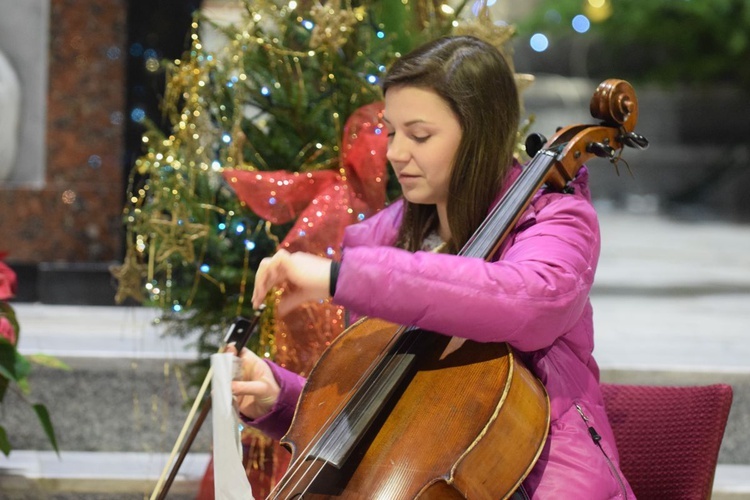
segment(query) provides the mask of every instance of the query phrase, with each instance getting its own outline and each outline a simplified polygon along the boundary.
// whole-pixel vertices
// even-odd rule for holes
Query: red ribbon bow
[[[338,257],[345,227],[372,215],[384,206],[385,198],[387,133],[382,120],[383,102],[376,102],[357,109],[348,119],[345,124],[339,171],[329,170],[301,173],[282,170],[266,172],[228,169],[223,172],[223,176],[232,186],[240,200],[249,206],[252,211],[262,218],[276,224],[297,220],[279,247],[291,252],[304,251],[333,258]]]

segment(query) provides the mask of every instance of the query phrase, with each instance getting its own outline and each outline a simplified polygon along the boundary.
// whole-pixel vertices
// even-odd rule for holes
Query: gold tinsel
[[[151,227],[155,234],[157,250],[155,257],[157,262],[165,261],[173,254],[180,254],[187,263],[195,262],[195,242],[200,239],[208,235],[209,228],[204,224],[193,223],[189,222],[174,211],[169,219],[159,218],[153,218],[151,221]]]
[[[340,0],[329,0],[324,4],[319,3],[312,7],[310,11],[314,26],[309,44],[312,49],[318,49],[322,47],[326,50],[335,51],[344,45],[349,37],[353,26],[358,22],[358,17],[349,4],[343,9],[339,8]]]

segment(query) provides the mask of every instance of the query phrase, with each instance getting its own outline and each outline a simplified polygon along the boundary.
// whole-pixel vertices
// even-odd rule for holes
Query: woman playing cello
[[[347,228],[340,263],[309,254],[280,252],[262,261],[256,275],[253,302],[257,308],[272,288],[283,287],[279,315],[305,301],[331,298],[352,313],[476,341],[508,343],[544,386],[551,402],[549,434],[539,457],[515,496],[545,499],[588,499],[635,498],[620,469],[617,451],[600,392],[598,367],[593,357],[593,321],[589,296],[600,251],[598,220],[590,199],[585,166],[562,193],[541,186],[491,260],[456,255],[522,170],[512,156],[520,116],[519,99],[512,71],[495,47],[469,36],[440,38],[397,60],[384,79],[385,121],[389,135],[387,157],[401,185],[404,197],[369,219]],[[243,379],[232,383],[244,421],[279,439],[288,429],[305,379],[243,349]]]

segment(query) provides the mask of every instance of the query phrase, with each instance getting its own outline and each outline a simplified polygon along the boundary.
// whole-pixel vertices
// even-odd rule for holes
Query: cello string
[[[342,412],[338,412],[333,419],[333,423],[327,430],[333,436],[324,436],[328,439],[324,441],[319,454],[324,457],[331,451],[339,451],[341,448],[340,441],[346,441],[346,435],[340,435],[346,432],[346,429],[336,425],[336,419],[340,418]],[[407,343],[412,343],[417,340],[415,335],[405,335],[410,332],[414,332],[415,328],[409,328],[405,331],[403,325],[398,333],[392,337],[390,344],[396,343],[401,345],[396,347],[396,352],[405,348]],[[306,493],[312,486],[317,478],[324,472],[324,463],[315,473],[311,475],[307,473],[299,476],[297,482],[293,487],[298,487],[304,483],[302,494]],[[355,402],[352,413],[355,417],[354,422],[358,422],[362,420],[361,413],[356,410],[366,404],[366,398],[362,398]],[[301,454],[298,460],[304,463],[295,469],[300,471],[304,466],[306,454]],[[372,384],[364,387],[365,394],[373,389],[377,384]],[[393,364],[396,357],[392,356],[386,359],[386,364]],[[312,470],[315,465],[314,461],[307,463],[307,471]],[[375,381],[378,381],[383,375],[376,375]],[[339,405],[339,407],[345,406],[352,401],[348,400],[344,405]],[[355,392],[355,390],[350,390],[349,393]],[[361,380],[367,377],[360,377]],[[374,362],[370,367],[374,367]],[[330,463],[327,459],[325,463]]]
[[[507,231],[511,227],[502,227],[511,223],[519,215],[527,198],[526,193],[535,185],[541,182],[553,165],[554,158],[544,153],[544,150],[537,153],[528,166],[522,170],[519,176],[503,197],[496,205],[457,255],[475,257],[481,257],[487,260],[492,258],[492,250],[496,243],[496,239],[488,240],[484,234],[487,227],[501,227]]]
[[[299,455],[289,467],[285,477],[305,468],[306,459],[313,448],[320,445],[321,439],[326,437],[325,434],[329,432],[344,408],[351,402],[351,397],[343,399],[331,413],[327,419],[321,426],[305,448],[300,451]],[[361,391],[364,386],[366,396],[373,386],[365,387],[365,383],[373,374],[392,350],[398,349],[398,343],[403,341],[402,336],[406,327],[400,326],[394,333],[388,343],[382,348],[380,352],[347,393],[350,396]],[[282,479],[270,492],[269,498],[286,482]],[[327,444],[323,441],[323,445],[320,455],[324,451],[330,452],[331,448],[326,448]],[[377,373],[373,381],[377,382],[382,377]],[[313,465],[307,465],[309,471]],[[362,318],[361,323],[367,319]]]
[[[271,493],[275,495],[280,488],[288,488],[290,481],[289,477],[302,470],[306,467],[308,472],[300,473],[296,483],[292,487],[299,487],[303,480],[308,480],[309,484],[305,488],[309,488],[322,469],[315,474],[311,481],[309,477],[309,471],[316,465],[305,460],[310,456],[317,457],[311,453],[312,449],[321,442],[325,444],[318,452],[322,457],[326,451],[327,453],[326,442],[330,448],[331,439],[329,435],[333,426],[332,421],[335,425],[335,419],[341,414],[340,410],[348,404],[349,400],[344,400],[338,406],[330,415],[328,419],[321,427],[305,449],[303,449],[289,469],[285,476],[285,480],[280,481],[273,489]],[[363,380],[367,378],[366,372],[360,378],[355,386],[355,388],[349,391],[350,394],[355,391],[357,387],[362,386]],[[392,337],[388,344],[390,345],[397,339],[398,331]],[[387,347],[381,351],[379,358],[386,356],[382,353],[387,350]],[[370,368],[374,367],[376,363],[373,363]],[[327,441],[321,440],[327,437]]]

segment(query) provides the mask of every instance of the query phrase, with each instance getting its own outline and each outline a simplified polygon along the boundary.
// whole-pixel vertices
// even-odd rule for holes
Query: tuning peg
[[[547,141],[547,138],[543,135],[539,133],[532,133],[526,138],[525,143],[525,148],[527,153],[530,157],[534,157],[542,148]]]
[[[649,146],[649,141],[643,136],[634,132],[631,132],[626,134],[622,137],[622,141],[626,146],[639,149],[645,149]]]
[[[594,154],[599,157],[604,158],[613,158],[615,154],[615,149],[612,147],[606,144],[598,142],[591,142],[586,147],[587,151]]]

